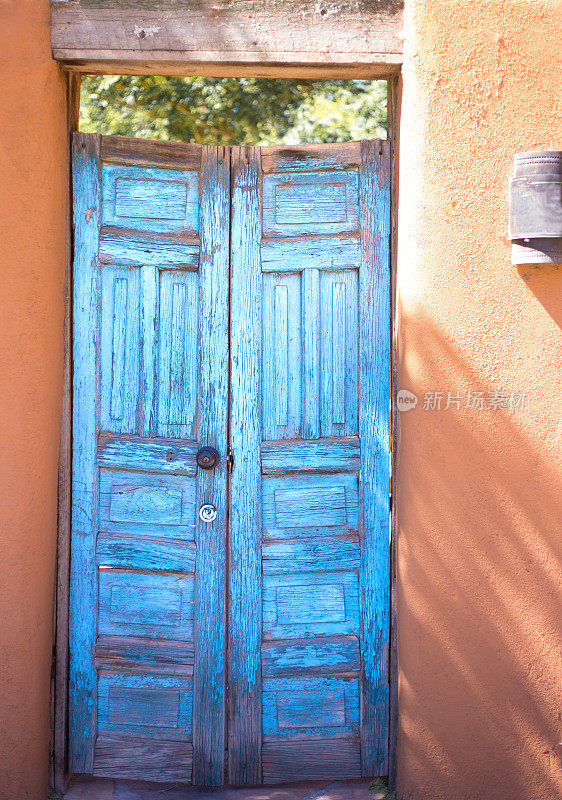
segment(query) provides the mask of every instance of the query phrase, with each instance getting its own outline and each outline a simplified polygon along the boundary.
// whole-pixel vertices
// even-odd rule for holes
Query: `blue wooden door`
[[[218,785],[386,774],[388,743],[389,511],[389,176],[386,142],[295,148],[220,148],[76,135],[74,145],[74,423],[71,589],[70,770],[107,776]],[[197,468],[197,449],[209,445],[217,449],[222,461],[213,471]],[[235,463],[227,474],[227,443],[231,443]]]
[[[229,153],[222,148],[140,141],[76,134],[73,151],[74,224],[75,228],[74,317],[73,511],[72,520],[70,627],[70,769],[74,772],[129,778],[222,784],[224,768],[225,694],[225,549],[226,461],[210,472],[195,467],[199,444],[211,445],[224,455],[227,444],[229,209]],[[197,510],[209,502],[218,510],[213,522],[202,521]]]
[[[234,148],[232,158],[231,313],[231,399],[230,434],[235,461],[231,482],[229,665],[229,775],[233,784],[382,775],[388,772],[389,525],[389,161],[386,141],[293,148]]]

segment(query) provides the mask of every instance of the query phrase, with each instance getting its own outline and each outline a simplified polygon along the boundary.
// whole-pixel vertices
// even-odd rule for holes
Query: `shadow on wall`
[[[560,534],[562,517],[561,422],[562,382],[544,392],[558,407],[544,410],[549,400],[528,395],[528,409],[516,413],[507,409],[473,411],[446,407],[447,392],[524,390],[528,387],[485,385],[429,320],[404,316],[401,325],[401,387],[412,389],[420,398],[416,409],[399,415],[399,603],[400,724],[398,753],[399,773],[408,776],[408,785],[398,785],[397,800],[512,800],[562,797],[562,649],[559,638],[561,617]],[[562,326],[562,268],[520,268],[520,277],[558,326]],[[423,391],[444,390],[442,410],[423,410]],[[435,383],[419,390],[418,364]]]

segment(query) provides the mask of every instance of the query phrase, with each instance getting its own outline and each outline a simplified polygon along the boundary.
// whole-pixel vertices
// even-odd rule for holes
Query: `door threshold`
[[[237,787],[203,788],[171,783],[158,783],[77,776],[72,779],[69,787],[64,796],[64,800],[207,800],[211,797],[215,800],[374,800],[378,793],[369,789],[371,779],[360,779],[336,781],[311,781],[249,787]]]

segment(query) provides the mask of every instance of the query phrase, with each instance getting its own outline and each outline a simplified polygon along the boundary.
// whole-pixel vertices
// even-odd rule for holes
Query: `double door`
[[[333,779],[386,774],[388,756],[389,536],[389,161],[386,141],[288,148],[223,148],[76,134],[73,149],[74,230],[73,494],[70,613],[70,770],[75,773],[206,785],[271,783],[305,779]]]

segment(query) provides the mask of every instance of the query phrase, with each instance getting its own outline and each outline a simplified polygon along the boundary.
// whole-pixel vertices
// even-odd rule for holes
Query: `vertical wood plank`
[[[390,791],[395,791],[397,767],[396,759],[398,720],[398,699],[397,622],[397,526],[395,497],[397,488],[397,407],[396,403],[397,387],[397,359],[396,278],[397,263],[399,143],[402,79],[400,75],[388,80],[388,125],[391,156],[391,204],[390,208],[391,230],[390,256],[391,262],[391,319],[392,335],[391,358],[391,394],[392,398],[391,411],[392,448],[391,471],[392,478],[391,527],[391,594],[390,598],[391,620],[390,660],[389,735],[389,763],[388,770]]]
[[[146,265],[141,268],[141,305],[143,338],[142,343],[142,397],[141,412],[142,416],[140,429],[143,436],[152,436],[156,434],[155,385],[155,379],[157,372],[157,326],[158,304],[158,269],[154,266]]]
[[[197,507],[210,502],[217,508],[217,517],[213,523],[203,523],[197,515],[197,563],[195,583],[195,649],[193,703],[193,783],[201,785],[222,785],[224,778],[225,731],[225,640],[226,504],[226,467],[228,387],[228,312],[230,173],[229,154],[226,148],[204,147],[202,151],[200,222],[201,249],[200,268],[199,350],[200,356],[199,389],[199,440],[201,444],[214,446],[221,455],[221,464],[212,471],[197,470]]]
[[[320,437],[320,271],[316,268],[303,270],[303,363],[303,439],[316,439]]]
[[[387,774],[388,770],[389,586],[390,573],[389,552],[389,496],[390,324],[390,270],[389,266],[390,170],[388,142],[369,142],[361,144],[360,195],[361,259],[360,274],[359,431],[361,444],[360,509],[362,629],[361,646],[363,663],[361,717],[362,773],[366,776]]]
[[[261,634],[261,520],[260,408],[261,388],[261,315],[262,281],[260,259],[260,151],[256,148],[233,147],[232,152],[231,294],[231,397],[230,414],[231,440],[235,461],[231,482],[229,682],[229,780],[234,785],[261,783],[261,675],[260,656]]]
[[[68,641],[70,558],[72,440],[72,377],[71,373],[72,355],[72,187],[71,167],[72,159],[72,135],[78,128],[81,77],[79,73],[67,73],[67,109],[68,125],[67,156],[68,188],[66,214],[67,218],[65,282],[64,287],[65,305],[64,338],[63,393],[62,399],[58,495],[57,579],[55,617],[55,669],[53,699],[52,744],[51,784],[59,794],[64,794],[66,787],[68,744]]]
[[[75,241],[74,276],[74,382],[72,544],[71,573],[69,709],[70,745],[69,762],[70,770],[79,773],[92,772],[96,711],[97,687],[93,656],[97,600],[96,583],[92,576],[97,525],[97,511],[98,479],[96,465],[96,444],[99,416],[98,362],[99,358],[99,298],[100,280],[98,254],[101,194],[99,167],[100,135],[75,134],[73,148],[73,178]]]

